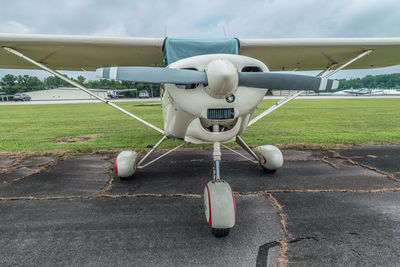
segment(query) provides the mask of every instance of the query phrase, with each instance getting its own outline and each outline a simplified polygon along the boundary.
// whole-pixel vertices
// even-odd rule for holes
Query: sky
[[[96,35],[104,36],[154,37],[213,38],[233,37],[242,38],[290,38],[313,37],[400,37],[400,0],[394,0],[251,0],[247,1],[227,0],[126,0],[51,0],[0,0],[0,33]],[[400,72],[400,66],[373,70],[341,71],[332,78],[364,77],[364,75]],[[36,75],[41,78],[48,76],[45,72],[33,71],[20,71],[0,70],[0,78],[7,73]],[[94,73],[64,72],[74,76],[82,74],[89,79],[95,79]]]

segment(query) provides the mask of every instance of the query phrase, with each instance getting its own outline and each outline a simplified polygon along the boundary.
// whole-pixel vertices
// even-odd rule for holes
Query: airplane
[[[369,89],[352,89],[348,90],[344,90],[344,92],[350,94],[358,96],[359,95],[369,95],[371,94],[371,90]]]
[[[280,107],[294,99],[305,90],[321,91],[338,87],[337,81],[328,78],[342,69],[356,69],[386,67],[400,64],[400,38],[339,38],[285,39],[249,39],[235,38],[213,39],[191,39],[81,36],[0,34],[0,68],[17,69],[41,69],[49,72],[154,130],[161,135],[161,139],[142,158],[134,151],[122,151],[115,160],[115,173],[122,178],[132,177],[136,170],[147,167],[185,144],[213,143],[213,178],[205,187],[203,195],[205,217],[213,235],[217,237],[223,237],[228,235],[236,220],[236,206],[233,192],[230,186],[220,175],[220,163],[222,159],[221,145],[250,161],[260,165],[268,173],[272,173],[283,166],[284,160],[282,153],[276,146],[264,145],[252,149],[241,137],[246,129]],[[61,74],[58,70],[72,70],[95,71],[100,78],[140,82],[160,83],[164,124],[163,130],[118,106],[111,101],[97,95]],[[252,116],[258,105],[263,99],[267,91],[272,89],[285,90],[296,90],[254,118]],[[182,144],[149,161],[148,157],[167,139],[182,139]],[[315,77],[293,73],[279,73],[275,71],[291,71],[294,70],[322,70]],[[243,148],[247,156],[224,145],[224,143],[235,142]]]
[[[348,89],[336,92],[332,95],[357,95],[355,96],[362,95],[370,95],[372,94],[372,90],[370,89],[356,89],[350,88],[352,89]]]
[[[333,95],[357,95],[355,96],[362,95],[376,95],[374,96],[381,95],[398,95],[400,94],[400,90],[399,89],[395,90],[397,89],[351,89],[347,90],[344,90],[333,93]]]

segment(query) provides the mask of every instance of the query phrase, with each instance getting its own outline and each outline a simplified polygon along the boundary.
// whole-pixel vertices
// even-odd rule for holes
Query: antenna
[[[167,37],[167,24],[165,24],[164,33],[164,37]]]
[[[225,38],[227,38],[226,30],[225,29],[224,25],[222,25],[223,30]]]

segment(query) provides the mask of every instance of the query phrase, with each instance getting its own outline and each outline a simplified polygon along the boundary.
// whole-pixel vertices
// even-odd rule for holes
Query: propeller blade
[[[312,90],[316,91],[323,90],[336,89],[338,86],[338,81],[329,79],[319,78],[311,76],[292,74],[281,73],[261,72],[239,72],[239,86],[245,86],[250,87],[270,89],[287,90]]]
[[[202,83],[206,84],[208,80],[205,72],[195,71],[197,70],[174,69],[170,68],[148,67],[112,67],[108,68],[100,68],[96,70],[96,76],[102,78],[119,80],[140,82],[159,83],[191,84]]]

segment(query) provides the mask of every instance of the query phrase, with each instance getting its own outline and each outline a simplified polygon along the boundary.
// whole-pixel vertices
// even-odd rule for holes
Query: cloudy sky
[[[249,1],[223,0],[168,0],[114,0],[110,1],[104,0],[34,0],[0,0],[1,5],[0,14],[0,32],[7,33],[99,35],[116,36],[147,37],[163,37],[165,34],[170,37],[217,37],[260,38],[317,37],[400,37],[400,0],[253,0]],[[400,72],[400,67],[393,67],[381,70],[345,71],[339,73],[335,78],[352,77],[361,77],[368,74]],[[1,71],[0,76],[4,75],[5,71]],[[14,72],[18,74],[23,72]]]

